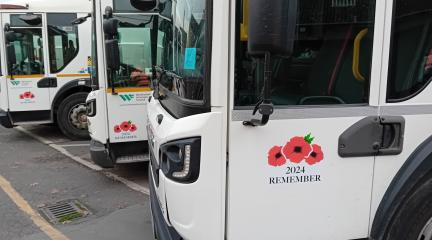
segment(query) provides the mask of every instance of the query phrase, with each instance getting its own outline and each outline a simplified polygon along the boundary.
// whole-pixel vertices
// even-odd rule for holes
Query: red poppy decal
[[[324,159],[324,155],[320,145],[311,143],[315,140],[310,133],[304,137],[297,136],[290,139],[290,140],[284,147],[275,146],[271,148],[268,154],[268,164],[275,167],[282,166],[289,160],[291,163],[299,164],[304,161],[309,165],[313,165],[320,162]]]
[[[114,132],[116,133],[120,133],[122,130],[119,125],[115,125],[117,126],[114,126]]]
[[[130,132],[133,132],[137,131],[137,128],[135,124],[131,124]]]
[[[305,159],[309,154],[311,152],[312,148],[308,142],[303,138],[301,137],[293,137],[283,148],[283,152],[286,157],[292,162],[295,163],[299,163]]]
[[[313,165],[323,160],[324,156],[323,152],[322,151],[320,146],[315,144],[313,144],[312,147],[312,151],[309,155],[305,160],[309,165]]]
[[[282,166],[286,163],[287,160],[286,159],[283,155],[281,151],[282,149],[282,147],[278,146],[273,146],[275,147],[271,148],[268,154],[268,164],[275,167]]]
[[[131,126],[131,122],[125,122],[127,121],[123,122],[120,126],[123,132],[124,130],[125,132],[130,130]]]
[[[35,95],[33,93],[29,92],[24,92],[24,93],[19,95],[19,98],[22,99],[34,99],[35,97]]]
[[[118,125],[114,126],[114,131],[115,133],[128,132],[136,132],[138,129],[138,127],[130,121],[125,121]]]

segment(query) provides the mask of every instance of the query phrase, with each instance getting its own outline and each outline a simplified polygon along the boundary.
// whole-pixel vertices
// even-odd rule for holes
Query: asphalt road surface
[[[32,126],[13,129],[5,129],[0,127],[0,240],[153,240],[149,204],[147,174],[147,164],[135,164],[121,165],[111,170],[103,170],[93,164],[90,160],[88,141],[72,142],[64,138],[56,127],[44,126]],[[40,213],[40,209],[66,200],[77,200],[89,210],[90,214],[78,220],[66,221],[62,224],[51,223]]]

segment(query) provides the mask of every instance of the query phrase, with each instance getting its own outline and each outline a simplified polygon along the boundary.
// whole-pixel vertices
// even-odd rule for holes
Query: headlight
[[[191,138],[171,142],[164,144],[160,147],[160,161],[161,169],[165,176],[171,180],[183,183],[193,183],[198,179],[199,175],[200,168],[201,146],[201,138]]]
[[[86,103],[87,111],[87,115],[88,117],[92,117],[96,116],[96,101],[97,100],[93,99],[91,100]]]

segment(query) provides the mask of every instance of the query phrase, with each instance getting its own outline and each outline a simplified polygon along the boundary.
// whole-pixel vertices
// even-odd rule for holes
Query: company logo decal
[[[135,134],[138,129],[138,127],[131,121],[125,121],[118,125],[115,125],[113,130],[114,130],[115,133],[118,134],[115,138],[118,140],[136,139],[137,138],[136,134]]]
[[[316,139],[310,134],[303,137],[297,136],[292,138],[283,146],[275,146],[270,149],[268,153],[268,165],[273,168],[280,168],[286,165],[285,177],[270,177],[270,184],[302,183],[321,182],[321,175],[317,174],[309,174],[310,168],[313,166],[318,164],[324,160],[324,154],[320,145],[312,143]]]
[[[135,95],[133,94],[121,94],[119,95],[121,99],[125,102],[131,102],[135,97]]]
[[[14,86],[19,86],[20,85],[20,81],[10,81],[13,87]]]

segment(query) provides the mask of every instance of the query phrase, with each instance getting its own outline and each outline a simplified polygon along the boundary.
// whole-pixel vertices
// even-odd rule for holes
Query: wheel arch
[[[62,87],[57,93],[52,102],[52,119],[56,120],[55,116],[57,113],[58,108],[62,101],[69,96],[76,93],[83,92],[89,93],[92,91],[91,82],[89,78],[79,78],[81,79],[76,79],[69,82],[63,86]]]
[[[431,177],[429,175],[432,171],[432,136],[431,136],[417,147],[417,149],[412,153],[393,179],[379,205],[374,218],[371,230],[371,240],[382,240],[387,232],[389,227],[393,221],[395,216],[403,203],[408,198],[410,193],[426,178]]]

